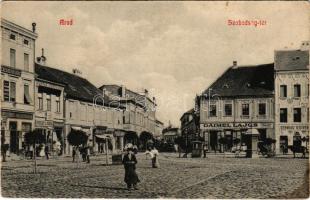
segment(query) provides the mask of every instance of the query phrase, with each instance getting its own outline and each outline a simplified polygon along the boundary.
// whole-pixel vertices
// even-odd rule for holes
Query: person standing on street
[[[132,186],[135,190],[139,189],[137,187],[137,183],[140,182],[140,181],[136,172],[136,168],[137,160],[135,154],[134,154],[132,145],[128,145],[126,154],[124,156],[122,162],[124,166],[125,170],[125,176],[124,180],[127,185],[127,189],[130,190]]]
[[[49,160],[49,149],[48,145],[45,145],[45,150],[44,148],[45,155],[47,160]]]
[[[207,145],[205,145],[204,144],[203,149],[204,158],[206,158],[206,154],[208,150]]]
[[[152,167],[155,168],[159,168],[159,164],[158,157],[159,153],[157,149],[154,147],[153,148],[151,151],[152,159]]]
[[[77,151],[76,153],[76,147],[73,147],[72,154],[73,161],[71,162],[75,162],[76,155]]]
[[[88,145],[86,148],[86,157],[87,163],[90,163],[90,148]]]

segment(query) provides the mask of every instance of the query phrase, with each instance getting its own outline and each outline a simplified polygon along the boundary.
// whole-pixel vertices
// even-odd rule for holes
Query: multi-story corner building
[[[34,98],[34,73],[35,41],[38,36],[35,30],[35,23],[32,24],[32,30],[27,29],[4,19],[1,19],[1,63],[1,137],[1,141],[9,145],[9,151],[12,153],[18,153],[21,148],[22,150],[23,135],[24,133],[33,129],[34,115],[34,107],[35,103]]]
[[[259,133],[259,139],[263,141],[267,138],[275,139],[274,132],[274,65],[270,64],[251,66],[238,66],[235,60],[233,66],[229,68],[207,89],[203,92],[199,99],[200,127],[200,133],[204,140],[209,150],[218,150],[222,147],[219,143],[219,138],[225,138],[228,143],[225,148],[229,151],[233,145],[234,138],[239,138],[242,143],[251,143],[247,140],[250,140],[247,133],[255,128]]]
[[[40,129],[47,139],[47,143],[52,151],[56,150],[56,144],[64,144],[64,124],[65,126],[64,109],[64,89],[65,85],[58,83],[46,80],[41,78],[42,76],[39,72],[38,75],[35,79],[35,114],[34,129]],[[46,59],[44,56],[44,49],[42,49],[42,56],[37,58],[37,60],[41,65],[45,65]],[[36,66],[36,71],[40,71]]]
[[[156,108],[155,97],[151,100],[148,96],[147,90],[143,95],[132,91],[128,89],[123,86],[115,85],[104,85],[99,88],[107,95],[108,95],[112,102],[115,101],[121,103],[119,104],[125,108],[123,112],[123,130],[126,132],[124,136],[124,144],[130,143],[129,142],[140,146],[140,148],[145,148],[145,142],[150,139],[154,137],[156,129],[156,118],[155,116],[156,112]]]
[[[198,140],[200,136],[199,131],[199,114],[196,113],[194,108],[193,108],[188,111],[184,113],[180,119],[181,123],[181,133],[182,137],[186,139],[186,140],[190,145],[191,147],[191,142],[195,140]]]
[[[287,145],[293,145],[295,141],[297,143],[304,137],[309,136],[309,46],[310,42],[304,42],[300,50],[279,50],[275,51],[275,118],[276,148],[277,152],[287,152]]]
[[[123,114],[122,107],[118,105],[114,102],[110,102],[106,95],[103,95],[102,92],[87,80],[79,75],[72,73],[70,73],[36,63],[35,68],[38,79],[59,84],[64,85],[63,103],[59,105],[63,107],[63,114],[65,121],[62,131],[62,135],[61,139],[63,139],[62,145],[65,153],[67,154],[71,152],[71,147],[67,141],[67,136],[72,129],[81,130],[88,134],[89,144],[93,146],[95,151],[99,151],[101,147],[106,148],[103,140],[107,139],[112,147],[111,150],[115,152],[118,148],[120,151],[123,147],[123,135],[122,131]],[[45,98],[43,105],[48,103],[49,99]],[[41,98],[39,94],[37,98]]]

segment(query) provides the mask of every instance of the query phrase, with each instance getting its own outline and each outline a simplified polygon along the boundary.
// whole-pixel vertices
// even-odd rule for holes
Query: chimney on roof
[[[32,30],[35,34],[36,28],[36,23],[34,21],[32,24]]]
[[[238,61],[233,61],[233,65],[232,68],[237,68],[238,67],[237,62]]]
[[[126,89],[124,85],[122,85],[121,88],[121,97],[125,97],[126,95]]]
[[[106,92],[106,88],[102,87],[102,93],[103,99],[105,96]]]
[[[41,52],[42,55],[39,57],[37,57],[37,62],[42,65],[46,65],[46,60],[47,60],[45,56],[44,55],[44,48],[41,49],[42,54]]]

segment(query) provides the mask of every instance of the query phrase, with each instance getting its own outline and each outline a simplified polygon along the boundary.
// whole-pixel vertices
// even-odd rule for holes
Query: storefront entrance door
[[[10,137],[10,152],[14,153],[18,153],[19,143],[19,138],[17,128],[17,122],[11,122],[9,123]]]
[[[217,134],[219,134],[215,131],[210,131],[210,147],[212,151],[213,149],[213,151],[217,150],[218,142],[218,138]]]
[[[288,153],[288,136],[280,136],[280,147],[283,154]]]

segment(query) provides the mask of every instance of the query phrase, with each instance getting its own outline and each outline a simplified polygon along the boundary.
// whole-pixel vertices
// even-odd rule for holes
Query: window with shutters
[[[24,69],[25,71],[29,71],[29,54],[24,53]]]
[[[29,85],[26,85],[25,83],[24,88],[24,104],[30,104],[32,102],[29,91]]]
[[[16,66],[16,50],[14,49],[10,49],[10,66],[15,68]]]
[[[4,101],[12,102],[16,102],[16,83],[14,82],[4,81],[3,84],[3,91]]]

